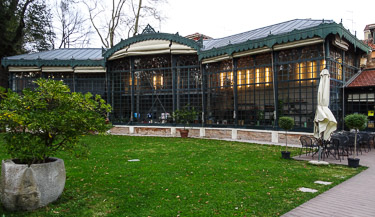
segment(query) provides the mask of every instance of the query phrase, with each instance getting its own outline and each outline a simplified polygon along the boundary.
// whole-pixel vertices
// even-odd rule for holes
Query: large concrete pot
[[[56,200],[61,195],[65,185],[66,175],[64,163],[62,159],[54,158],[50,158],[51,162],[39,164],[32,164],[29,168],[27,164],[17,164],[12,160],[2,160],[1,183],[1,201],[3,206],[8,210],[14,211],[15,210],[33,210],[44,206]]]

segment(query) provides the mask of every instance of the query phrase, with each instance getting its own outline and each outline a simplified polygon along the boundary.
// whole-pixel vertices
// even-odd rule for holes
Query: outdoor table
[[[319,157],[319,148],[317,149],[315,153],[314,152],[312,156],[313,158],[315,154],[318,154],[318,160],[319,158],[324,160],[326,158],[324,157],[329,157],[331,155],[337,160],[335,153],[332,153],[332,148],[334,151],[333,143],[332,145],[331,141],[322,141],[324,142],[318,141],[318,147],[320,146],[321,148],[321,152]]]

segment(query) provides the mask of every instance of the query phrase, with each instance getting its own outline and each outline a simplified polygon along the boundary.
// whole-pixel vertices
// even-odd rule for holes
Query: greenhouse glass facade
[[[113,111],[108,115],[113,124],[148,125],[176,125],[172,116],[173,112],[184,107],[194,108],[201,112],[194,120],[194,126],[266,129],[278,129],[277,119],[282,116],[291,116],[295,121],[295,130],[312,132],[317,99],[317,92],[321,69],[328,68],[331,78],[331,92],[330,107],[340,125],[345,114],[344,91],[343,85],[359,71],[359,58],[366,53],[368,48],[342,26],[331,21],[317,20],[293,20],[219,39],[212,39],[195,41],[175,34],[157,33],[149,26],[143,34],[122,41],[113,48],[106,50],[99,49],[86,51],[92,53],[79,60],[79,56],[62,58],[62,51],[56,50],[57,59],[49,59],[41,53],[37,56],[10,57],[3,60],[3,66],[7,67],[10,73],[9,87],[17,92],[25,88],[34,88],[34,80],[41,77],[65,81],[72,91],[98,93],[112,105]],[[70,54],[73,50],[64,50]]]

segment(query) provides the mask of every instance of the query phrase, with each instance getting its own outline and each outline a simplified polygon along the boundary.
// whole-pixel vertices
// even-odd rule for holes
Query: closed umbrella
[[[320,138],[323,140],[329,140],[332,132],[334,132],[337,128],[337,122],[330,109],[328,108],[330,96],[330,77],[328,69],[323,69],[320,75],[320,81],[318,91],[318,103],[314,120],[314,136],[319,139]],[[320,152],[319,157],[320,159]]]
[[[314,120],[314,136],[317,138],[321,138],[323,132],[323,140],[329,140],[331,133],[337,129],[337,122],[330,109],[328,108],[330,96],[330,77],[328,69],[323,69],[320,75],[320,81],[318,91],[318,103]]]

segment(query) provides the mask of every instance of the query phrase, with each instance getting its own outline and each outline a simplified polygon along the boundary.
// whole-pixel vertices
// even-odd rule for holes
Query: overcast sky
[[[367,24],[375,23],[375,0],[343,0],[339,1],[321,0],[305,1],[299,0],[278,0],[274,1],[266,0],[258,0],[254,1],[246,0],[168,0],[168,4],[163,7],[163,13],[168,19],[154,28],[167,33],[178,33],[183,36],[197,32],[216,38],[222,37],[290,20],[295,19],[304,19],[308,18],[315,19],[328,19],[333,20],[338,23],[342,20],[345,27],[353,32],[357,30],[357,37],[363,40],[363,30]]]

